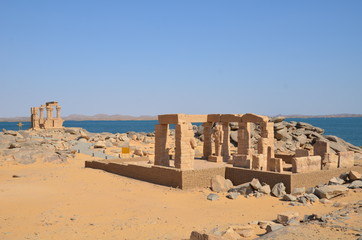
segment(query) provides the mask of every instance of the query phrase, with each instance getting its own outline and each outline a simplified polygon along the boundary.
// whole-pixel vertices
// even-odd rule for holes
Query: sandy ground
[[[217,227],[222,228],[231,225],[238,225],[257,220],[274,220],[278,213],[285,211],[297,211],[302,216],[306,214],[323,214],[337,209],[330,204],[326,205],[318,203],[312,206],[304,206],[290,207],[287,203],[273,197],[249,198],[240,197],[234,200],[229,200],[222,195],[219,200],[211,202],[205,199],[211,191],[207,189],[184,191],[156,185],[139,181],[93,169],[84,169],[84,160],[90,159],[87,155],[78,154],[75,158],[64,164],[38,163],[27,165],[8,165],[0,167],[0,239],[188,239],[192,230],[209,231]],[[330,230],[318,227],[315,239],[346,239],[357,239],[353,234],[339,232],[337,234]],[[332,201],[355,202],[362,199],[362,192],[350,192],[347,196],[337,198]],[[312,226],[308,231],[314,232]],[[265,230],[258,230],[260,234]]]

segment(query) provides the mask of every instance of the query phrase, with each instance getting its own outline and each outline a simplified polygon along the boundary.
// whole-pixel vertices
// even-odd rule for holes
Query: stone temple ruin
[[[42,105],[39,107],[31,107],[31,129],[36,130],[42,129],[46,129],[63,128],[63,124],[64,120],[60,117],[60,112],[61,108],[58,103],[59,102],[52,101],[54,102],[48,102],[44,105]],[[46,109],[47,115],[46,113],[46,117],[44,120],[44,109]],[[56,112],[56,116],[53,116],[53,112],[55,108]]]
[[[186,189],[210,186],[210,179],[217,174],[229,179],[235,184],[250,182],[254,177],[272,186],[282,181],[289,192],[296,187],[311,187],[328,180],[334,176],[346,172],[345,168],[354,169],[354,152],[350,151],[333,154],[329,152],[328,142],[317,141],[312,152],[305,149],[298,149],[293,156],[274,153],[274,123],[269,121],[268,117],[249,113],[247,114],[220,114],[198,115],[176,114],[158,115],[158,123],[155,128],[155,159],[153,164],[116,159],[103,161],[86,161],[86,167],[95,168],[133,178],[158,184]],[[195,145],[194,133],[192,129],[192,123],[202,123],[204,128],[203,150],[202,158],[195,158]],[[238,145],[236,153],[230,154],[230,122],[239,124],[238,133]],[[257,142],[256,147],[251,145],[251,124],[256,124],[260,125],[261,135]],[[175,155],[170,154],[170,124],[175,124]]]

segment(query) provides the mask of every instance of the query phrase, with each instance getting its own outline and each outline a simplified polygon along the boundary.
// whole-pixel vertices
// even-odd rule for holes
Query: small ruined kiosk
[[[46,104],[39,107],[31,107],[31,129],[36,130],[42,129],[46,129],[63,128],[63,124],[64,120],[61,118],[60,113],[61,108],[58,103],[58,102],[53,101],[51,102],[46,102]],[[53,111],[56,110],[56,114],[55,118],[53,115]],[[46,110],[46,118],[44,118],[44,110]]]

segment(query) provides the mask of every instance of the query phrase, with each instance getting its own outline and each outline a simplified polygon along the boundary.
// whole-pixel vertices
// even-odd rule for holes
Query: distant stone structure
[[[59,102],[52,101],[54,102],[48,102],[44,105],[42,105],[39,107],[31,107],[31,129],[35,130],[44,129],[63,128],[63,124],[64,120],[60,117],[60,112],[61,108],[58,103]],[[44,109],[46,109],[47,114],[45,120],[44,117]],[[56,115],[54,118],[53,113],[54,108],[56,111]]]

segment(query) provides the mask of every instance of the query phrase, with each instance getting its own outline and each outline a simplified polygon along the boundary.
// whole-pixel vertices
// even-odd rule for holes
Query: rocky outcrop
[[[353,151],[355,152],[355,160],[362,159],[362,148],[349,143],[338,137],[330,135],[324,135],[324,130],[307,123],[291,121],[291,122],[284,121],[283,117],[271,118],[271,121],[274,122],[274,136],[275,140],[274,144],[276,153],[294,153],[296,149],[304,149],[311,150],[316,141],[319,140],[325,141],[329,143],[331,153],[336,153],[340,152]],[[251,140],[253,148],[257,150],[257,144],[260,137],[260,125],[252,123],[251,126]],[[238,136],[237,131],[239,127],[237,123],[230,123],[230,141],[234,146],[238,146]],[[194,126],[194,130],[195,136],[201,140],[203,140],[203,126]]]

